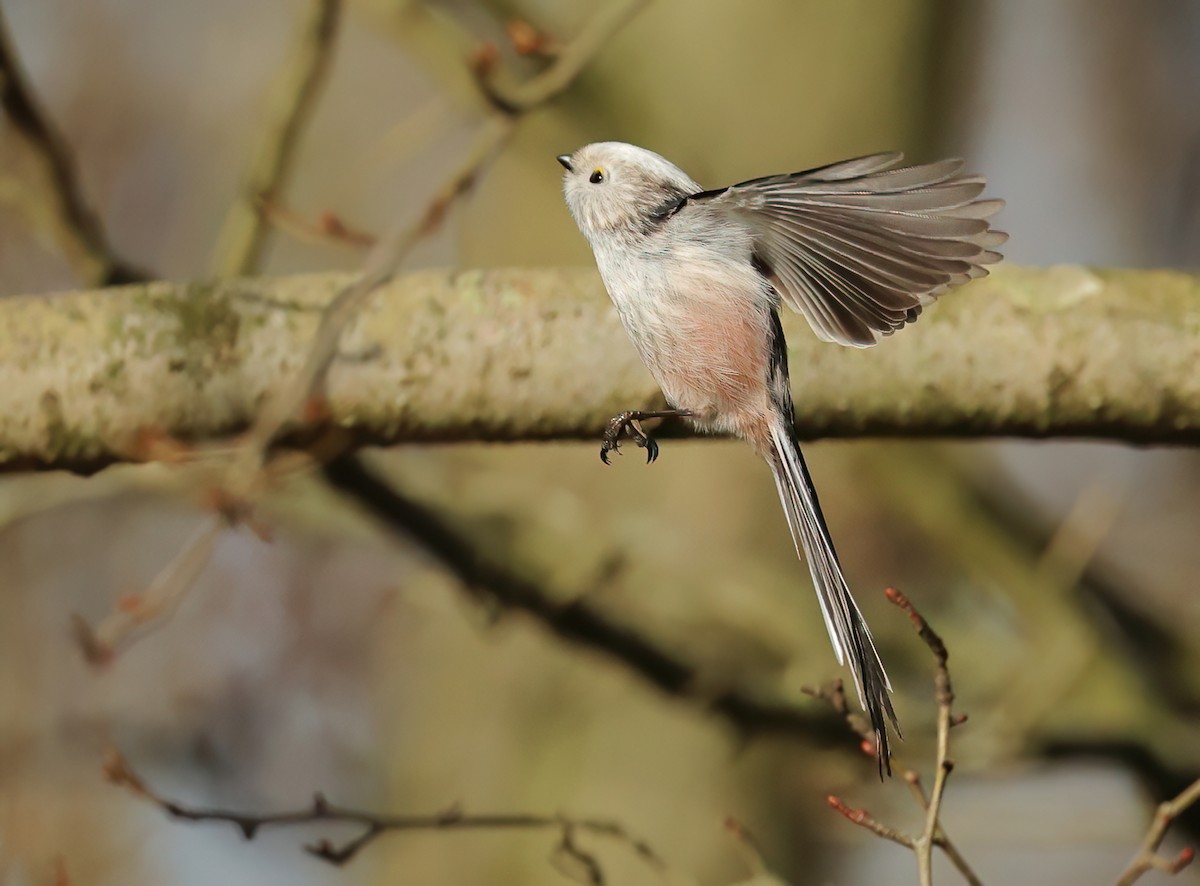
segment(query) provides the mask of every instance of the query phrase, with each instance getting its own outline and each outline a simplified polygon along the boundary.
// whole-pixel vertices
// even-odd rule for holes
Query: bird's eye
[[[602,169],[596,168],[590,176],[589,181],[594,184],[601,183],[604,179],[604,174]]]

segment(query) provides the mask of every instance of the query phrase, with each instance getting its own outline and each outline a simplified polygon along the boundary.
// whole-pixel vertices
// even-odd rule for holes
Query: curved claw
[[[659,446],[655,440],[651,437],[647,436],[644,446],[647,451],[646,463],[649,464],[653,463],[658,458],[659,452]]]
[[[620,455],[621,435],[627,435],[641,448],[646,449],[646,464],[654,463],[659,455],[659,447],[656,441],[642,429],[639,419],[644,413],[625,412],[613,417],[609,422],[604,434],[600,451],[600,459],[606,465],[611,464],[608,453],[615,452]],[[654,418],[663,417],[664,413],[648,413],[648,417]]]

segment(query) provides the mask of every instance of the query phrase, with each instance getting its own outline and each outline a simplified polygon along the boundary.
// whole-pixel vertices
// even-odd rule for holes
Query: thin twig
[[[926,807],[925,825],[922,834],[915,839],[913,848],[918,860],[918,879],[921,886],[932,886],[932,852],[939,841],[944,847],[951,845],[941,828],[939,817],[947,779],[955,764],[949,757],[949,736],[952,723],[952,710],[954,694],[948,668],[948,651],[943,641],[904,594],[893,588],[887,588],[886,595],[890,601],[907,613],[920,638],[930,648],[935,660],[935,699],[937,707],[936,736],[936,755],[934,779]],[[960,869],[969,882],[978,882],[969,868]],[[947,854],[953,859],[963,860],[957,850]],[[942,839],[938,841],[939,831]]]
[[[94,630],[78,615],[72,620],[75,633],[89,663],[104,663],[137,635],[137,629],[171,614],[196,581],[208,561],[217,529],[222,525],[253,519],[253,502],[274,477],[268,463],[268,448],[278,433],[312,401],[312,392],[319,388],[335,353],[342,332],[371,293],[391,279],[411,247],[440,224],[454,200],[467,191],[479,172],[511,132],[512,121],[497,115],[477,138],[474,148],[458,169],[445,181],[414,226],[377,244],[369,256],[364,273],[329,303],[301,370],[261,408],[252,427],[231,453],[222,488],[216,495],[221,521],[213,525],[211,537],[198,534],[157,577],[150,589],[132,606],[120,607]]]
[[[209,562],[220,534],[227,524],[225,520],[213,517],[200,525],[171,561],[158,573],[142,595],[123,597],[117,608],[93,628],[79,614],[72,617],[73,631],[87,661],[94,665],[104,665],[111,661],[114,655],[135,636],[152,626],[159,627],[168,620]]]
[[[238,276],[252,273],[257,269],[267,242],[269,227],[267,218],[259,211],[260,203],[273,203],[285,187],[294,166],[302,133],[312,115],[320,89],[330,67],[342,8],[342,0],[311,0],[297,41],[280,72],[276,94],[267,113],[262,142],[241,194],[229,210],[219,236],[214,259],[214,273],[223,276]]]
[[[464,589],[485,603],[530,615],[559,638],[618,662],[661,691],[700,706],[725,719],[743,734],[773,733],[794,735],[829,746],[844,746],[848,732],[841,717],[808,710],[786,700],[774,699],[734,686],[713,693],[699,691],[705,683],[700,667],[660,646],[631,625],[618,622],[583,598],[562,602],[568,595],[555,592],[485,556],[469,539],[434,510],[411,499],[378,476],[356,456],[344,454],[324,465],[325,478],[337,489],[354,500],[390,530],[416,542],[460,580]]]
[[[1116,881],[1117,886],[1130,886],[1151,870],[1158,870],[1172,875],[1178,873],[1191,864],[1195,857],[1195,851],[1187,846],[1173,857],[1163,857],[1158,851],[1172,822],[1200,800],[1200,778],[1172,800],[1160,804],[1152,823],[1135,858]]]
[[[575,840],[576,827],[574,823],[564,822],[560,839],[551,858],[554,865],[562,874],[587,886],[604,886],[605,878],[598,860],[593,854],[581,848]]]
[[[611,38],[647,4],[649,0],[613,0],[602,6],[581,32],[557,51],[551,64],[537,75],[521,82],[513,82],[506,70],[500,67],[494,54],[486,53],[477,55],[474,69],[482,91],[494,107],[506,114],[518,115],[554,99],[572,85],[584,69]]]
[[[599,875],[599,866],[594,857],[577,846],[575,835],[584,834],[605,838],[624,844],[653,869],[661,873],[667,872],[667,864],[647,841],[633,834],[620,822],[606,819],[518,813],[468,814],[456,805],[432,814],[396,815],[375,813],[330,803],[321,793],[316,793],[310,805],[304,808],[276,813],[248,813],[225,809],[189,806],[167,798],[155,791],[132,768],[119,752],[110,749],[104,763],[104,774],[108,781],[157,806],[173,818],[191,822],[223,822],[238,830],[245,839],[253,840],[261,829],[269,827],[291,827],[325,823],[356,825],[362,828],[361,834],[338,844],[324,838],[303,848],[314,857],[336,866],[343,866],[379,837],[392,832],[427,830],[557,830],[562,835],[557,849]],[[603,883],[602,875],[590,882]]]
[[[49,200],[41,194],[30,194],[25,208],[37,221],[50,227],[67,260],[81,280],[90,285],[103,286],[147,280],[147,274],[118,256],[109,243],[99,219],[84,198],[70,148],[49,117],[39,105],[21,65],[1,8],[0,9],[0,102],[14,131],[28,144],[43,166],[49,192]]]
[[[866,829],[885,839],[910,849],[916,852],[916,839],[901,832],[876,820],[867,810],[848,806],[841,799],[834,795],[829,795],[826,799],[830,806],[849,821]]]
[[[851,708],[847,700],[842,678],[835,678],[827,684],[818,687],[802,686],[800,691],[810,696],[827,702],[837,715],[841,716],[848,726],[860,739],[860,749],[867,757],[877,761],[874,730],[864,716]]]

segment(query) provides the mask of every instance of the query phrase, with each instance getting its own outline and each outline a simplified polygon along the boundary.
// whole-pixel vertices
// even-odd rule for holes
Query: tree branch
[[[1200,443],[1200,331],[1189,318],[1200,298],[1200,278],[1183,273],[1006,267],[947,296],[911,329],[866,352],[818,343],[797,316],[786,317],[796,395],[802,436],[943,435],[1091,436],[1145,443]],[[297,355],[307,354],[325,309],[355,277],[327,274],[186,284],[163,282],[110,290],[0,300],[0,360],[7,377],[0,389],[0,472],[41,467],[86,471],[131,458],[129,442],[138,429],[151,428],[191,441],[214,441],[250,426],[268,393],[296,380]],[[360,444],[414,441],[594,439],[616,411],[661,404],[661,394],[641,365],[592,269],[425,271],[390,280],[346,327],[323,391],[329,410],[310,431],[344,426]]]
[[[41,188],[23,186],[27,191],[22,208],[34,219],[34,228],[47,228],[80,280],[89,285],[102,286],[146,280],[146,274],[117,255],[108,242],[99,219],[84,199],[69,146],[37,102],[14,47],[3,12],[0,7],[0,104],[18,137],[26,143],[42,167],[44,181]]]

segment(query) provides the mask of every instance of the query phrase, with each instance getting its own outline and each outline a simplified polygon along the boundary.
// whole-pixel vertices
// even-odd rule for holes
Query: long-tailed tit
[[[875,154],[796,173],[770,176],[708,191],[660,155],[622,142],[595,143],[557,158],[565,169],[564,190],[569,209],[593,250],[604,283],[630,337],[673,408],[661,412],[626,412],[611,421],[600,452],[604,462],[626,432],[655,459],[658,445],[641,429],[640,419],[681,415],[701,430],[736,435],[746,441],[769,463],[798,553],[807,560],[838,663],[847,663],[875,734],[880,767],[890,770],[887,721],[899,732],[886,675],[866,623],[849,590],[794,432],[786,346],[778,315],[781,302],[803,314],[820,340],[865,348],[917,318],[923,307],[956,284],[986,274],[1007,236],[990,228],[988,219],[1003,205],[1001,200],[976,200],[986,185],[983,176],[964,176],[958,159],[895,169],[899,153]]]

